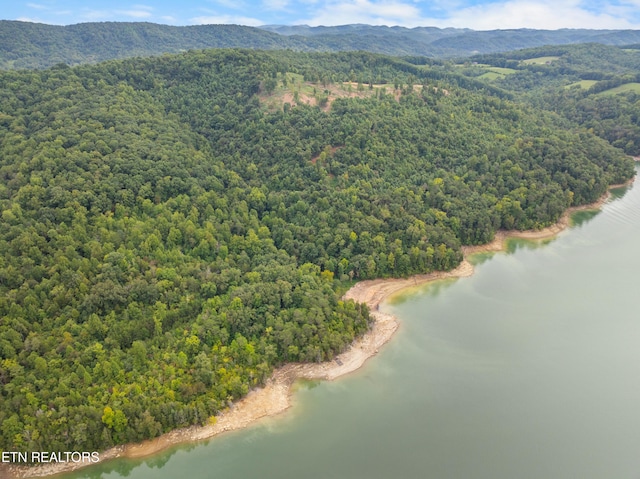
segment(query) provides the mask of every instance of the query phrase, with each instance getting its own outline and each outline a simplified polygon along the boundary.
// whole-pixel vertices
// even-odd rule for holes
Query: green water
[[[600,213],[584,212],[575,218],[574,227],[546,244],[512,240],[507,253],[474,257],[477,273],[471,278],[436,283],[384,306],[402,319],[402,327],[390,343],[359,372],[331,383],[305,383],[299,387],[294,408],[281,417],[195,445],[177,447],[148,460],[114,460],[80,473],[63,475],[64,479],[95,478],[167,479],[256,478],[353,479],[412,478],[457,479],[478,478],[495,479],[640,478],[640,280],[640,187],[617,191]]]

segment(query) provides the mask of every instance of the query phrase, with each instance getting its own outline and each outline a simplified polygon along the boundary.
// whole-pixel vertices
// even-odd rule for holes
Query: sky
[[[613,29],[640,29],[640,0],[612,0],[608,1],[588,0],[160,0],[137,3],[120,0],[39,0],[28,1],[0,0],[0,17],[4,19],[63,25],[87,22],[120,21],[143,21],[173,25],[219,24],[237,24],[255,26],[268,24],[326,26],[359,23],[375,25],[398,25],[407,27],[426,26],[469,28],[480,30],[523,28],[548,29],[572,28]]]

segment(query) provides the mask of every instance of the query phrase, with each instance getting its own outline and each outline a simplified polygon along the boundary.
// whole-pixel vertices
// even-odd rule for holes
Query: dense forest
[[[567,119],[513,101],[496,89],[469,78],[443,75],[432,67],[368,53],[323,54],[221,50],[152,58],[111,61],[99,65],[0,72],[0,450],[94,450],[153,437],[174,428],[206,422],[268,377],[273,368],[287,361],[324,361],[332,358],[369,327],[367,306],[339,299],[353,280],[453,269],[462,260],[461,245],[487,243],[499,228],[540,228],[555,222],[567,207],[592,202],[604,193],[608,185],[628,180],[634,173],[631,159],[586,129],[572,129]],[[306,104],[302,97],[307,90],[316,95],[317,105]]]
[[[510,73],[489,83],[493,86],[512,93],[520,99],[541,108],[553,111],[601,137],[630,155],[640,156],[640,45],[617,47],[593,44],[566,46],[550,46],[499,54],[475,56],[469,59],[479,65],[463,68],[462,72],[474,78],[480,78],[488,65],[507,69]],[[537,58],[547,60],[541,63],[530,60]]]
[[[258,28],[236,25],[209,25],[175,26],[155,24],[146,22],[107,22],[85,23],[64,26],[15,21],[0,21],[0,69],[45,68],[61,63],[72,65],[115,59],[183,52],[192,49],[228,47],[322,52],[333,51],[367,51],[399,56],[427,56],[433,58],[465,57],[473,54],[509,51],[516,49],[553,45],[595,42],[606,45],[624,45],[640,43],[640,32],[636,30],[600,30],[578,29],[547,30],[518,29],[514,30],[475,31],[468,29],[424,27],[411,28],[362,25],[346,25],[333,27],[285,26],[272,25]]]

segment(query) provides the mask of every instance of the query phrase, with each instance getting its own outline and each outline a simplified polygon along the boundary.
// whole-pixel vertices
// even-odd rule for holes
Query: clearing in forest
[[[259,98],[262,105],[268,111],[274,111],[281,110],[286,103],[292,106],[303,104],[319,107],[326,111],[330,110],[332,102],[339,98],[365,98],[380,94],[393,94],[398,101],[402,90],[406,85],[400,86],[396,89],[396,85],[388,83],[380,84],[361,83],[357,82],[315,83],[304,81],[303,75],[292,73],[278,74],[277,78],[267,79],[261,83]],[[412,90],[416,91],[421,89],[423,85],[414,85]]]
[[[582,80],[565,86],[566,89],[570,89],[576,87],[578,87],[582,89],[588,89],[596,83],[597,83],[597,80]]]
[[[623,93],[632,92],[640,95],[640,83],[630,82],[598,93],[597,96],[602,96],[619,94]]]
[[[478,77],[480,79],[492,81],[494,80],[503,78],[508,75],[513,74],[517,72],[517,70],[509,68],[501,67],[488,67],[486,72]]]
[[[527,65],[533,65],[531,64],[540,65],[549,64],[557,60],[561,57],[557,56],[542,56],[544,57],[529,58],[531,59],[522,60],[521,63]]]

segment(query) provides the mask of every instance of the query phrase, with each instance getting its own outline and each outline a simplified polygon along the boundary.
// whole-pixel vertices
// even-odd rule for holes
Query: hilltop
[[[612,184],[624,182],[635,174],[631,159],[588,130],[574,128],[559,116],[512,100],[504,90],[441,68],[371,53],[308,53],[227,49],[104,62],[97,65],[0,72],[0,435],[0,450],[97,450],[154,437],[175,428],[215,422],[215,416],[267,379],[274,368],[288,362],[330,361],[370,328],[371,317],[367,306],[340,298],[354,281],[452,270],[462,261],[462,246],[488,243],[499,229],[539,229],[556,222],[568,207],[593,202]]]
[[[475,54],[501,52],[553,44],[569,44],[591,42],[610,45],[622,45],[640,43],[640,32],[633,30],[532,30],[528,29],[510,30],[476,31],[465,29],[422,27],[413,28],[360,25],[348,25],[335,27],[281,26],[266,26],[259,28],[233,25],[172,26],[140,22],[121,22],[87,23],[65,26],[58,26],[15,21],[0,21],[0,69],[33,68],[45,68],[60,63],[74,65],[128,57],[158,55],[195,49],[236,47],[269,50],[285,49],[320,52],[361,50],[400,56],[424,56],[432,58],[466,57]]]

